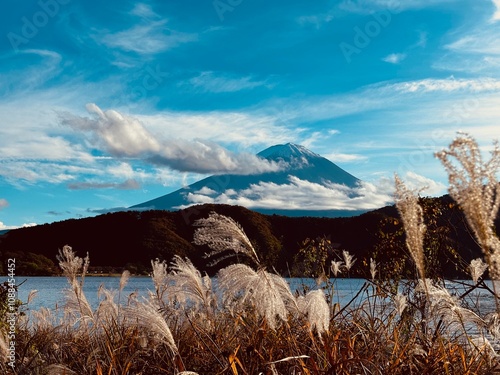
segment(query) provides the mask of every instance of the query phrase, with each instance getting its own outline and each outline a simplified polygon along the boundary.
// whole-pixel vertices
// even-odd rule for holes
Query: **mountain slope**
[[[354,189],[362,182],[327,159],[322,157],[299,145],[289,144],[272,146],[257,155],[263,158],[279,163],[286,164],[288,168],[275,172],[270,172],[251,175],[243,175],[231,174],[211,176],[169,194],[132,206],[131,209],[160,209],[174,211],[194,204],[215,203],[241,205],[261,213],[272,214],[281,214],[289,216],[351,216],[368,211],[364,209],[339,208],[334,210],[329,207],[322,208],[318,198],[312,194],[308,196],[307,191],[323,189],[323,195],[328,193],[328,189]],[[353,192],[346,192],[348,197],[354,197]],[[287,197],[280,196],[287,192]]]

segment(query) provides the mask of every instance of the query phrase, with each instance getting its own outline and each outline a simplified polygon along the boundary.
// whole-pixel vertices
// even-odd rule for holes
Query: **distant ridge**
[[[225,265],[219,264],[214,268],[209,265],[204,255],[209,249],[193,244],[196,220],[206,217],[213,211],[232,218],[241,225],[254,245],[260,259],[267,268],[286,275],[301,267],[300,252],[304,240],[325,237],[331,240],[338,254],[330,254],[326,264],[341,254],[341,250],[349,251],[357,259],[351,272],[350,277],[369,277],[368,265],[371,257],[376,259],[380,274],[385,275],[399,267],[403,277],[415,277],[415,268],[409,258],[401,221],[395,206],[388,206],[357,216],[346,218],[291,217],[276,215],[263,215],[240,206],[207,204],[173,212],[163,210],[118,212],[86,218],[76,219],[11,230],[0,237],[0,264],[6,264],[8,258],[16,258],[16,274],[26,276],[58,273],[56,253],[65,245],[71,245],[78,255],[84,257],[89,251],[91,267],[96,272],[103,267],[109,272],[120,273],[126,268],[134,274],[148,274],[151,269],[151,260],[158,258],[168,262],[175,256],[187,257],[203,272],[216,272]],[[482,256],[481,250],[469,230],[462,209],[448,196],[437,198],[421,198],[425,218],[430,216],[427,233],[433,261],[429,263],[427,272],[449,278],[459,278],[468,277],[467,266],[471,260]],[[496,230],[500,232],[500,215],[496,222]]]
[[[303,146],[291,143],[270,146],[256,155],[271,161],[285,163],[289,166],[283,170],[250,175],[225,174],[211,176],[168,194],[130,207],[132,209],[156,209],[174,211],[196,204],[213,203],[228,203],[237,198],[240,192],[247,193],[259,185],[272,186],[289,185],[292,181],[303,181],[327,187],[333,184],[343,185],[349,188],[356,188],[362,182],[329,160],[309,150]],[[253,205],[251,199],[248,199],[248,205],[240,201],[236,203],[261,213],[291,216],[341,217],[358,215],[369,210],[344,210],[316,209],[309,207],[313,204],[318,205],[311,198],[311,202],[295,209],[289,209],[275,206]]]

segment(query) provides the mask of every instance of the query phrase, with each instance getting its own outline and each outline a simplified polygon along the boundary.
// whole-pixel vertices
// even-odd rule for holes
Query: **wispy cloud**
[[[306,135],[307,129],[293,123],[296,113],[284,114],[276,110],[273,102],[268,105],[256,110],[221,111],[193,112],[161,111],[155,115],[139,115],[135,116],[153,132],[160,133],[167,128],[171,134],[176,134],[176,138],[185,139],[199,138],[226,145],[231,144],[241,148],[249,149],[253,148],[256,152],[261,151],[260,147],[274,144],[291,142],[302,143]],[[244,132],[233,130],[245,128]]]
[[[412,93],[417,92],[442,92],[465,91],[478,93],[481,92],[496,91],[500,90],[500,80],[492,78],[468,79],[456,79],[452,77],[448,79],[425,79],[421,80],[398,83],[386,86],[389,89],[393,89],[396,91]]]
[[[0,94],[5,93],[11,94],[18,92],[28,92],[32,90],[38,89],[59,74],[62,70],[62,56],[55,51],[42,49],[24,49],[13,55],[8,55],[8,57],[3,57],[14,67],[6,74],[0,71]]]
[[[48,213],[46,214],[53,216],[59,216],[71,214],[71,212],[69,211],[59,211],[51,210],[46,212]]]
[[[408,56],[404,53],[392,53],[382,58],[383,61],[394,64],[398,64],[406,58]]]
[[[269,84],[265,81],[255,80],[253,76],[236,77],[223,74],[219,74],[210,71],[206,71],[195,77],[192,78],[187,82],[191,85],[202,90],[203,92],[220,93],[234,92],[251,89]]]
[[[71,190],[83,190],[106,189],[129,190],[136,190],[141,188],[141,185],[136,180],[130,179],[120,183],[110,183],[88,182],[76,182],[68,184],[68,188]]]
[[[108,34],[100,37],[100,41],[110,48],[118,48],[128,52],[133,52],[148,55],[163,52],[185,43],[197,40],[197,34],[184,33],[167,28],[166,21],[157,21],[142,25],[137,25],[128,30]]]
[[[455,2],[457,0],[344,0],[339,4],[339,8],[345,11],[364,14],[383,9],[393,12],[398,12],[410,9],[418,9],[425,8],[442,4]]]
[[[51,162],[46,162],[39,160],[18,160],[16,161],[0,161],[0,176],[13,185],[20,188],[25,184],[35,184],[39,182],[44,182],[53,184],[64,183],[73,180],[77,174],[82,174],[86,173],[99,174],[99,169],[71,163]]]
[[[405,183],[410,189],[417,190],[422,190],[422,194],[427,195],[441,195],[446,193],[447,186],[442,183],[434,181],[434,180],[424,176],[422,176],[412,171],[408,171],[405,175]]]
[[[134,15],[143,18],[148,18],[152,19],[159,18],[158,14],[154,12],[154,11],[150,5],[142,3],[136,3],[130,13],[132,15]]]
[[[266,160],[249,153],[234,153],[213,142],[198,140],[188,140],[163,138],[158,134],[151,134],[138,119],[129,116],[125,116],[113,110],[103,111],[95,104],[88,104],[87,108],[92,117],[80,117],[68,114],[62,115],[62,123],[76,130],[90,134],[90,142],[96,147],[116,157],[138,158],[153,164],[169,167],[175,170],[200,173],[218,173],[222,172],[247,174],[268,172],[280,170],[286,167],[284,164]]]
[[[331,153],[322,155],[324,157],[330,160],[335,163],[342,162],[355,162],[367,160],[367,157],[363,155],[357,154],[335,153]]]
[[[139,21],[130,28],[125,30],[115,32],[103,31],[93,36],[95,40],[111,48],[117,48],[127,52],[133,52],[142,55],[151,55],[164,52],[185,43],[196,41],[199,38],[197,34],[181,32],[168,27],[168,19],[159,15],[153,10],[151,6],[143,3],[137,3],[129,13],[135,22],[139,17]]]
[[[446,49],[456,52],[469,54],[492,55],[496,56],[500,54],[500,36],[497,34],[500,30],[500,24],[497,23],[489,27],[482,27],[475,30],[468,30],[467,34],[461,37],[457,40],[445,46]]]
[[[313,15],[301,16],[297,19],[298,24],[302,26],[313,25],[317,30],[325,24],[332,22],[334,18],[333,12],[327,12],[325,13]]]
[[[419,31],[419,37],[416,43],[411,46],[411,48],[414,48],[419,47],[424,48],[427,46],[428,38],[428,32],[424,31]]]
[[[1,200],[0,198],[0,210],[5,208],[9,206],[9,204],[7,200],[2,198]]]
[[[446,79],[436,79],[432,78],[419,80],[400,82],[383,82],[367,86],[352,92],[322,97],[311,100],[297,100],[288,114],[289,122],[300,123],[310,121],[321,121],[341,118],[347,116],[378,112],[382,112],[387,116],[395,116],[409,124],[414,123],[422,117],[422,105],[435,117],[437,111],[445,112],[454,101],[459,101],[459,105],[471,95],[475,101],[484,96],[500,92],[500,80],[493,78],[467,79],[458,79],[451,77]],[[398,104],[398,109],[387,112],[387,101],[392,97]],[[415,110],[420,113],[420,117],[411,117],[407,112]],[[376,120],[372,118],[368,121],[372,124]],[[420,106],[414,106],[417,100]]]
[[[447,70],[471,73],[495,74],[496,75],[500,66],[500,22],[500,0],[492,0],[489,7],[483,11],[482,16],[473,23],[453,31],[450,36],[451,41],[443,47],[449,52],[435,61],[434,68],[443,70]]]

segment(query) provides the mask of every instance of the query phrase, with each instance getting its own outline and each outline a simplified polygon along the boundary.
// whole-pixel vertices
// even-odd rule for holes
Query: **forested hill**
[[[231,217],[241,225],[252,242],[264,265],[277,271],[283,275],[308,276],[318,276],[323,266],[326,272],[331,260],[339,260],[343,250],[349,251],[357,260],[349,276],[369,276],[369,260],[372,256],[379,264],[380,276],[392,276],[396,273],[407,277],[413,275],[414,269],[404,243],[404,233],[395,207],[387,207],[351,218],[337,218],[291,217],[260,214],[239,206],[219,205],[200,205],[176,212],[162,211],[134,211],[111,213],[91,218],[76,219],[9,231],[0,237],[0,258],[5,269],[6,258],[16,257],[18,275],[50,274],[58,272],[56,255],[63,246],[69,244],[82,258],[89,251],[92,272],[120,272],[125,268],[136,274],[149,273],[151,260],[157,258],[168,261],[175,255],[190,258],[199,269],[212,273],[217,272],[217,267],[209,267],[204,256],[208,249],[193,245],[194,222],[200,218],[206,217],[212,211]],[[471,235],[461,211],[448,195],[440,198],[422,198],[421,203],[425,209],[427,222],[426,259],[429,274],[441,274],[449,277],[460,276],[471,259],[481,256],[481,252]],[[314,240],[304,243],[307,239]]]

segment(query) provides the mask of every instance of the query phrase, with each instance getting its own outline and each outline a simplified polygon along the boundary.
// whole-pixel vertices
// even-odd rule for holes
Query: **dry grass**
[[[128,303],[117,304],[118,291],[100,290],[101,304],[89,313],[87,304],[78,303],[82,291],[71,288],[76,297],[68,297],[69,304],[54,312],[46,309],[31,313],[19,322],[17,342],[17,374],[175,374],[187,371],[206,374],[492,374],[497,365],[497,358],[488,342],[488,322],[473,311],[464,307],[461,300],[439,285],[427,280],[427,293],[415,282],[403,289],[411,292],[390,296],[374,281],[367,281],[361,292],[361,298],[339,309],[332,304],[331,285],[300,295],[291,293],[284,279],[261,269],[256,271],[247,266],[236,265],[222,271],[219,277],[220,290],[213,289],[187,260],[176,259],[164,276],[167,283],[161,299],[153,292],[148,299],[124,298]],[[67,316],[57,317],[60,312],[67,312]],[[471,326],[477,334],[468,333]],[[178,298],[185,291],[185,299]]]

